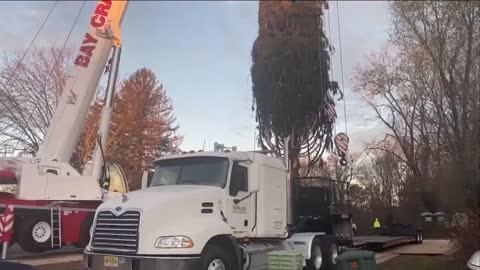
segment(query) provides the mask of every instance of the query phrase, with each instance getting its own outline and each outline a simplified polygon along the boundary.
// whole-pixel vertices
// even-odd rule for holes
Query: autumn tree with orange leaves
[[[176,119],[173,113],[173,108],[171,100],[167,95],[164,87],[158,80],[154,72],[146,68],[138,70],[121,83],[119,90],[114,98],[113,113],[107,143],[107,149],[106,156],[107,162],[120,164],[126,175],[132,189],[139,187],[143,169],[147,166],[156,158],[174,151],[183,138],[177,134],[178,127],[175,123]],[[84,164],[91,158],[94,148],[102,104],[98,99],[91,108],[76,154],[78,164]]]

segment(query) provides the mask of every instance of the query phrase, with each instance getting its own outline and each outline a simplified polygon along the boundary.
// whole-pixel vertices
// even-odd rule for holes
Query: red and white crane
[[[103,154],[106,150],[106,143],[112,112],[112,106],[121,50],[120,24],[127,6],[127,1],[98,0],[88,28],[74,62],[73,73],[69,77],[45,137],[34,158],[18,158],[0,159],[0,184],[16,184],[16,191],[14,195],[0,192],[0,208],[6,209],[7,205],[13,205],[15,209],[14,238],[26,251],[39,252],[52,248],[60,247],[66,243],[74,243],[82,247],[87,243],[94,210],[112,187],[118,192],[128,192],[128,186],[122,171],[118,165],[105,165]],[[112,56],[107,89],[98,132],[98,139],[92,160],[83,172],[79,172],[69,164],[71,158],[87,117],[88,112],[111,52]]]

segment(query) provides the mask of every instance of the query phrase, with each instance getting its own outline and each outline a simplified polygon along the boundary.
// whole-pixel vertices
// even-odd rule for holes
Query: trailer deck
[[[416,238],[413,236],[387,236],[374,235],[370,236],[358,236],[354,237],[353,242],[353,248],[363,249],[380,250],[397,245],[411,243],[416,242]]]

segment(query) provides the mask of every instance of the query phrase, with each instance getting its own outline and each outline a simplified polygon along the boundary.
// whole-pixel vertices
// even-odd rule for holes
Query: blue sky
[[[185,150],[201,150],[205,138],[207,151],[212,149],[215,141],[229,146],[236,145],[242,150],[252,150],[254,141],[255,118],[251,108],[252,103],[250,69],[252,44],[257,36],[258,26],[257,17],[258,1],[213,1],[209,2],[167,1],[131,1],[125,15],[122,28],[123,46],[120,74],[123,79],[140,67],[147,67],[153,70],[164,85],[173,101],[175,113],[184,141],[181,148]],[[348,130],[353,151],[361,150],[363,143],[372,140],[382,132],[371,111],[351,89],[354,66],[366,61],[365,56],[378,49],[386,42],[389,19],[387,3],[383,2],[339,1],[345,88],[347,107]],[[23,52],[53,4],[52,1],[12,2],[0,1],[0,51],[6,53]],[[38,48],[51,44],[62,44],[81,5],[80,1],[61,1],[57,6],[35,44]],[[338,39],[336,2],[330,2],[331,40],[336,50],[333,61],[334,77],[341,82]],[[88,24],[95,2],[89,0],[67,46],[77,49]],[[346,130],[344,126],[343,104],[339,104],[338,132]],[[328,24],[328,15],[325,19]]]

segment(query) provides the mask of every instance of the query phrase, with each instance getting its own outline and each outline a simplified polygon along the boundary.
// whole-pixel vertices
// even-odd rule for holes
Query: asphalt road
[[[377,264],[382,263],[401,255],[431,255],[429,256],[438,255],[451,255],[454,251],[450,244],[449,240],[443,240],[440,239],[436,240],[426,240],[421,244],[413,244],[403,245],[387,249],[383,251],[376,254],[376,260]]]
[[[61,250],[53,251],[38,255],[25,254],[20,251],[15,251],[19,253],[12,253],[12,256],[20,256],[14,261],[34,265],[36,270],[83,270],[81,264],[81,250],[65,247]],[[425,240],[423,244],[418,245],[412,244],[395,247],[376,253],[376,260],[377,264],[383,263],[403,254],[446,255],[451,254],[453,251],[450,246],[448,240]]]
[[[7,259],[8,261],[20,263],[34,266],[35,268],[44,269],[49,269],[54,266],[50,265],[61,264],[56,268],[51,269],[62,269],[62,264],[65,264],[66,266],[65,270],[76,269],[77,268],[70,268],[70,262],[73,267],[78,264],[78,269],[81,269],[82,249],[70,246],[64,246],[63,248],[42,253],[39,254],[24,252],[18,245],[14,245],[8,249],[7,254]]]
[[[37,266],[36,268],[39,270],[83,270],[82,267],[81,262],[79,261],[75,262],[66,263],[49,265]]]

